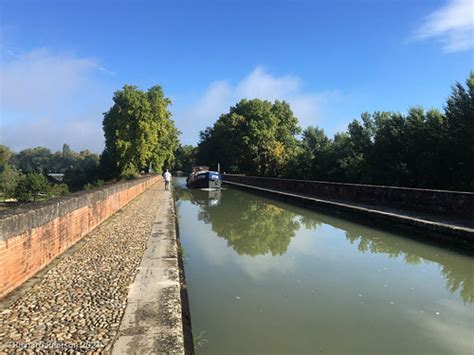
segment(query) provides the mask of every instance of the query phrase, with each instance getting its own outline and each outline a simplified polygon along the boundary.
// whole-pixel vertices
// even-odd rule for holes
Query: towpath
[[[155,184],[94,230],[69,252],[62,256],[40,276],[35,284],[13,299],[10,297],[0,303],[0,353],[9,353],[23,350],[27,352],[86,352],[94,351],[109,352],[116,338],[127,303],[129,288],[133,281],[145,250],[164,193],[162,184]]]

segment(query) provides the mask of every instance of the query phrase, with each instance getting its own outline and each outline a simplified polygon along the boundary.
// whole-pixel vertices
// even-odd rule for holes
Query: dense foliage
[[[196,165],[196,160],[197,148],[190,145],[180,145],[175,152],[175,159],[173,167],[173,171],[189,172],[193,169],[191,168]]]
[[[117,176],[128,177],[136,175],[143,170],[147,171],[151,166],[154,171],[161,171],[163,167],[171,165],[174,158],[174,153],[178,145],[178,131],[175,126],[168,108],[171,102],[164,94],[161,86],[155,86],[145,92],[134,86],[127,85],[115,93],[113,98],[114,104],[104,115],[103,125],[105,140],[105,150],[102,156],[101,165],[103,170],[107,170],[111,176]]]
[[[26,202],[49,198],[66,194],[71,190],[81,190],[85,184],[96,181],[100,175],[99,164],[99,156],[86,150],[77,153],[71,150],[68,145],[64,143],[62,151],[52,153],[49,149],[42,147],[29,148],[16,153],[12,152],[8,147],[0,145],[0,196],[2,200],[14,199],[19,202]],[[58,174],[53,178],[50,173]],[[62,175],[62,183],[57,179],[61,180]]]
[[[267,101],[255,100],[243,100],[220,117],[213,126],[202,132],[197,154],[197,163],[202,164],[220,162],[225,171],[255,175],[278,176],[305,179],[378,184],[447,189],[474,190],[474,165],[472,161],[474,154],[474,73],[470,73],[466,87],[458,83],[454,85],[443,112],[436,110],[426,111],[419,107],[411,108],[407,114],[388,112],[363,113],[360,119],[352,121],[345,132],[336,134],[331,140],[319,127],[308,127],[302,132],[301,139],[297,140],[298,128],[297,121],[287,103],[277,101],[273,104]]]
[[[48,173],[52,172],[57,173],[64,173],[68,170],[80,169],[85,170],[98,165],[100,156],[87,150],[82,151],[78,153],[72,151],[68,144],[64,144],[62,150],[52,153],[48,148],[42,147],[38,147],[25,149],[16,154],[11,153],[8,162],[24,173],[39,172],[37,171]]]
[[[14,195],[17,201],[21,202],[25,202],[36,201],[52,197],[56,194],[54,193],[62,194],[67,193],[67,187],[65,190],[64,184],[58,185],[61,187],[53,189],[52,185],[48,181],[44,175],[40,173],[29,173],[26,175],[21,176],[15,188]]]
[[[300,131],[297,119],[292,112],[288,103],[278,100],[273,103],[257,99],[249,100],[243,99],[233,107],[231,107],[229,113],[223,114],[212,127],[208,127],[201,135],[201,140],[198,147],[197,161],[202,162],[207,162],[211,165],[221,164],[223,171],[247,173],[272,176],[281,174],[288,163],[296,157],[298,145],[296,136]]]
[[[4,163],[2,166],[2,170],[0,174],[0,195],[5,199],[14,198],[15,194],[15,190],[21,175],[17,169],[13,167],[8,164]]]

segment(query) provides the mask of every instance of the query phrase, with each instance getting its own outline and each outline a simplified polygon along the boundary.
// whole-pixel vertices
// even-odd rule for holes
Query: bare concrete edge
[[[184,265],[186,260],[183,251],[184,250],[181,243],[180,232],[178,219],[178,215],[176,212],[175,217],[175,222],[177,239],[178,249],[178,262],[180,273],[181,295],[182,314],[183,330],[185,353],[187,355],[195,355],[194,342],[194,338],[192,328],[192,320],[186,278]],[[176,205],[176,201],[174,198],[173,201],[175,211],[177,211]]]
[[[275,197],[304,207],[321,211],[329,211],[348,215],[369,217],[370,221],[382,224],[389,224],[398,228],[409,229],[418,233],[422,232],[423,239],[445,244],[455,248],[463,252],[474,253],[474,229],[469,228],[462,226],[451,225],[408,216],[401,215],[394,213],[371,209],[354,205],[314,198],[286,192],[244,184],[223,180],[225,184]]]
[[[153,226],[151,234],[147,242],[147,246],[134,281],[130,287],[125,311],[122,319],[117,337],[112,346],[112,354],[185,354],[182,314],[179,261],[174,202],[170,191],[164,191],[158,213]]]

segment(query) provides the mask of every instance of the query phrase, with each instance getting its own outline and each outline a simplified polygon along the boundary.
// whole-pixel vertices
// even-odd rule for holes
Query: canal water
[[[174,189],[179,219],[180,238],[184,249],[185,267],[195,342],[200,344],[198,354],[474,354],[474,259],[448,250],[417,242],[402,235],[314,212],[227,187],[220,192],[186,189],[184,179],[176,179]]]

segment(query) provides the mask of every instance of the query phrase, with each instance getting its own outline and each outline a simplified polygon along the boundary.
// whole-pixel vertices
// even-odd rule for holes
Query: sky
[[[161,85],[172,102],[171,110],[183,144],[197,144],[200,131],[211,125],[242,98],[281,99],[289,102],[302,127],[319,126],[329,135],[345,130],[348,123],[364,112],[383,111],[405,112],[412,106],[442,109],[455,81],[464,82],[474,66],[474,0],[382,0],[234,1],[56,0],[0,0],[0,142],[17,151],[29,147],[44,146],[57,151],[66,142],[75,150],[102,151],[104,144],[102,125],[103,114],[111,107],[113,94],[127,83],[145,90],[154,85]]]

